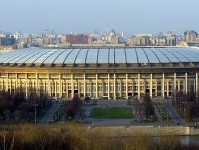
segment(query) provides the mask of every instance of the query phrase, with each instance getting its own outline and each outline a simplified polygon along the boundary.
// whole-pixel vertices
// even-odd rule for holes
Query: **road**
[[[170,103],[162,102],[162,104],[166,109],[171,118],[177,126],[177,124],[181,125],[184,125],[185,124],[174,108],[172,107]]]
[[[53,102],[52,106],[48,111],[43,117],[42,119],[38,121],[39,124],[43,124],[48,123],[52,120],[54,114],[62,104],[60,103]]]

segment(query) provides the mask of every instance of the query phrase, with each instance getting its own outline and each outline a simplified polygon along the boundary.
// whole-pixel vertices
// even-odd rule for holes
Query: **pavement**
[[[99,100],[97,101],[97,105],[89,106],[84,106],[85,112],[85,117],[86,115],[85,121],[89,121],[92,122],[93,125],[97,126],[101,126],[108,125],[106,126],[112,125],[110,126],[124,125],[126,126],[133,125],[137,126],[144,125],[164,126],[176,126],[177,124],[177,123],[182,126],[186,126],[187,124],[183,122],[183,121],[173,107],[171,107],[171,100],[169,99],[157,98],[152,101],[154,102],[160,102],[166,109],[168,113],[173,121],[173,123],[169,122],[171,123],[162,122],[162,118],[156,107],[154,105],[156,115],[157,117],[158,118],[156,123],[134,123],[132,124],[131,121],[137,120],[136,117],[135,110],[134,112],[135,106],[131,105],[127,105],[127,101],[125,100]],[[90,114],[92,108],[106,108],[107,106],[108,103],[108,107],[130,107],[132,110],[133,116],[136,118],[124,119],[97,119],[89,118]]]
[[[155,106],[155,112],[158,118],[157,122],[155,123],[138,123],[140,122],[135,123],[134,121],[133,125],[131,122],[135,120],[137,120],[136,117],[135,111],[135,106],[133,105],[127,105],[127,101],[125,100],[99,100],[97,101],[97,105],[93,105],[89,104],[87,106],[83,106],[83,108],[85,111],[85,116],[84,121],[88,121],[92,123],[92,125],[97,126],[119,126],[123,125],[128,126],[132,125],[136,126],[145,125],[164,126],[170,126],[177,125],[177,123],[178,123],[183,126],[188,125],[183,122],[183,121],[177,113],[173,107],[171,107],[171,100],[163,99],[156,99],[152,101],[155,102],[160,102],[166,108],[168,113],[172,119],[174,123],[163,123],[162,120],[161,116]],[[105,108],[108,107],[127,107],[132,109],[133,116],[135,117],[136,118],[123,119],[96,119],[90,118],[90,113],[93,107],[94,108]],[[46,124],[50,122],[52,119],[52,115],[58,110],[61,105],[61,103],[53,103],[53,105],[51,108],[38,123],[42,124]]]

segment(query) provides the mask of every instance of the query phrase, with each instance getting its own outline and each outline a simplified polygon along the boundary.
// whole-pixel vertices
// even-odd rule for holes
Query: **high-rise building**
[[[167,35],[166,38],[166,45],[169,46],[176,46],[176,36],[174,35]]]
[[[188,30],[184,32],[184,41],[189,42],[196,42],[196,39],[197,35],[198,35],[196,31],[192,30]]]
[[[166,44],[166,40],[165,36],[159,36],[155,38],[155,42],[156,40],[155,45],[161,46],[165,46]]]

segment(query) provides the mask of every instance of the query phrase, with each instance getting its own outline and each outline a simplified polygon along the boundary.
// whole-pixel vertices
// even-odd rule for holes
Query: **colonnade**
[[[186,92],[193,90],[196,92],[196,97],[198,94],[198,73],[193,74],[185,73],[181,73],[180,75],[176,73],[168,74],[164,73],[160,74],[152,74],[152,73],[144,75],[139,73],[132,76],[129,74],[125,74],[124,76],[120,76],[120,74],[106,74],[102,77],[98,74],[92,74],[92,76],[87,76],[87,74],[80,74],[78,78],[73,74],[68,74],[67,76],[62,74],[56,74],[52,76],[51,74],[42,74],[36,73],[31,75],[27,73],[21,74],[1,74],[0,79],[0,90],[15,90],[18,88],[22,88],[26,94],[26,97],[28,97],[28,93],[30,89],[30,87],[34,87],[37,91],[41,91],[47,93],[50,97],[64,98],[62,97],[71,98],[76,93],[83,97],[88,96],[98,98],[117,99],[119,98],[128,99],[136,95],[139,99],[143,94],[148,93],[151,97],[158,96],[163,96],[161,97],[169,96],[176,92],[180,90]]]

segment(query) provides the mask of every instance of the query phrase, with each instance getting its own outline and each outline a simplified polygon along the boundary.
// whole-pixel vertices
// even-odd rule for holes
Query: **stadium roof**
[[[46,49],[35,49],[37,48],[17,50],[5,53],[0,55],[0,67],[16,66],[21,67],[32,67],[36,66],[43,67],[68,67],[72,68],[85,67],[93,67],[97,68],[104,67],[115,67],[113,68],[122,67],[128,67],[132,68],[141,67],[159,67],[163,68],[172,67],[198,67],[199,59],[199,49],[193,48],[187,47],[189,48],[138,48],[108,49]]]

